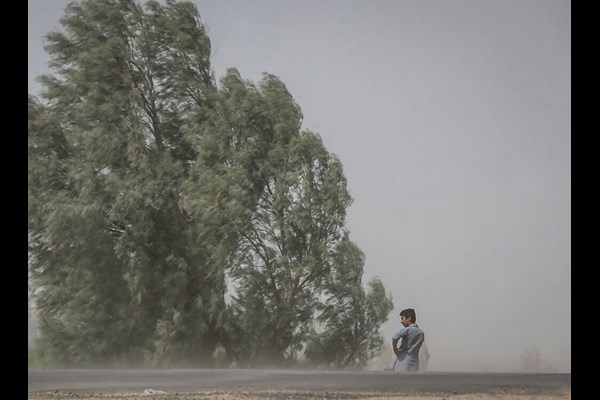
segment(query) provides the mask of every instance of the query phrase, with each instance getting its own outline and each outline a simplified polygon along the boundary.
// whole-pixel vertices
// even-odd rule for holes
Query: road
[[[70,390],[80,392],[141,392],[149,388],[156,390],[189,392],[213,389],[267,388],[272,389],[366,391],[370,390],[407,393],[440,392],[460,394],[467,393],[489,393],[503,391],[517,391],[531,393],[549,393],[566,388],[571,389],[571,374],[477,373],[443,373],[439,372],[397,373],[385,371],[328,371],[228,369],[224,370],[204,369],[160,369],[147,370],[139,369],[121,370],[99,369],[74,369],[70,370],[28,370],[28,392],[35,392],[57,390]]]

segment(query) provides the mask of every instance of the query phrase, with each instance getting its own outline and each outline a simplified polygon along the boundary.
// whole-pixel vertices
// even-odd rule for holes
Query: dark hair
[[[404,316],[406,318],[410,318],[412,323],[416,323],[416,314],[415,310],[411,308],[407,308],[407,309],[402,310],[399,315],[402,316]]]

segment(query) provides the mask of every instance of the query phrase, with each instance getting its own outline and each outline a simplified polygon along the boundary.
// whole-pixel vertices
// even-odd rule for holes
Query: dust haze
[[[366,255],[364,279],[380,276],[396,307],[383,327],[387,352],[372,364],[377,369],[392,365],[391,337],[400,327],[398,314],[403,308],[414,307],[431,355],[429,371],[518,371],[524,368],[524,355],[537,354],[540,364],[555,372],[571,372],[571,128],[571,47],[571,1],[557,0],[374,0],[230,1],[196,0],[198,8],[212,43],[212,66],[218,79],[228,67],[237,67],[242,77],[257,82],[265,71],[280,77],[304,113],[303,128],[320,134],[328,150],[341,158],[354,204],[348,210],[347,224],[351,237]],[[28,0],[28,93],[39,94],[40,86],[34,79],[47,71],[48,58],[42,47],[44,34],[60,28],[59,20],[69,0]]]

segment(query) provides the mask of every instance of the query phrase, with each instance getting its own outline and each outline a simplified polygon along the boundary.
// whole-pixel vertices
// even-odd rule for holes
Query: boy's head
[[[407,326],[413,323],[416,323],[416,315],[415,310],[411,308],[406,308],[408,309],[405,309],[400,312],[401,322],[403,326]]]

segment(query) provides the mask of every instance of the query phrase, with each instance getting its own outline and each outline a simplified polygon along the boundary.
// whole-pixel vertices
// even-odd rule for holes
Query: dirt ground
[[[411,394],[375,392],[337,391],[315,391],[242,389],[225,391],[173,392],[148,391],[140,393],[81,393],[66,391],[56,391],[32,393],[28,394],[28,400],[74,399],[97,400],[101,399],[122,400],[259,400],[342,400],[348,399],[377,400],[390,400],[394,399],[407,400],[556,400],[571,399],[571,388],[559,390],[551,393],[536,393],[512,392],[460,394],[450,393],[433,393]]]

